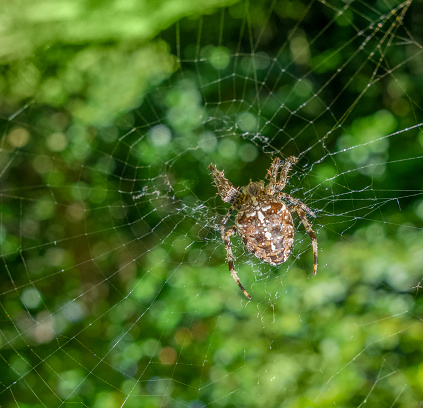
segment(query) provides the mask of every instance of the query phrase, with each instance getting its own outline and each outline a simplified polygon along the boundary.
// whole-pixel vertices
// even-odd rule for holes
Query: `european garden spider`
[[[316,237],[311,225],[307,219],[306,213],[316,218],[315,213],[299,200],[283,192],[289,178],[288,174],[292,166],[297,163],[298,158],[291,156],[283,162],[279,157],[275,158],[267,172],[266,177],[270,179],[266,186],[263,180],[256,182],[251,181],[247,186],[234,188],[232,183],[224,177],[224,171],[219,171],[215,165],[210,164],[208,168],[222,200],[232,205],[221,223],[221,235],[226,247],[228,265],[232,276],[248,299],[252,299],[242,285],[234,268],[234,259],[231,247],[231,236],[237,232],[247,249],[257,257],[271,265],[278,265],[286,261],[290,254],[294,238],[295,229],[291,213],[296,211],[311,239],[314,256],[314,276],[317,272],[318,245]],[[225,231],[225,226],[234,210],[237,210],[234,226]],[[283,201],[290,202],[289,206]]]

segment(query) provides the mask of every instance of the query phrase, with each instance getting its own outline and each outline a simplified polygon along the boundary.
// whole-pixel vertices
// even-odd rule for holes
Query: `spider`
[[[248,250],[258,258],[271,265],[276,266],[286,261],[290,254],[295,234],[292,212],[296,211],[311,239],[314,256],[314,276],[317,272],[318,245],[316,237],[311,225],[306,216],[306,212],[313,217],[316,217],[315,213],[299,200],[284,192],[283,191],[289,178],[288,174],[292,166],[297,163],[299,158],[292,156],[283,161],[277,157],[273,161],[265,177],[270,179],[266,186],[264,180],[257,182],[250,182],[247,186],[234,188],[232,183],[226,178],[223,171],[219,171],[215,165],[210,164],[208,168],[222,200],[232,205],[221,223],[221,236],[226,248],[228,265],[231,275],[247,298],[252,299],[241,283],[237,273],[234,269],[234,258],[231,247],[231,236],[237,233]],[[238,211],[233,226],[225,231],[225,226],[234,210]]]

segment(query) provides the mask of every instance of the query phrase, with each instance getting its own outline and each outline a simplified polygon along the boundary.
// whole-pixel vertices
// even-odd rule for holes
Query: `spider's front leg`
[[[230,273],[235,281],[248,299],[251,299],[251,297],[245,289],[241,283],[238,276],[236,271],[234,269],[234,258],[232,252],[231,246],[231,242],[230,238],[236,231],[235,227],[233,227],[229,229],[225,232],[223,233],[224,229],[224,225],[222,221],[222,238],[225,244],[225,246],[227,254],[227,259]]]
[[[278,157],[275,158],[272,163],[270,168],[268,170],[266,177],[269,177],[269,183],[266,188],[267,192],[272,195],[276,192],[282,191],[285,187],[289,178],[288,174],[292,166],[298,162],[298,158],[293,156],[289,156],[282,164],[282,160]],[[279,175],[279,181],[278,176],[279,169],[281,169]]]
[[[218,190],[218,193],[223,201],[229,203],[233,203],[237,201],[240,195],[240,193],[224,175],[224,171],[219,171],[215,165],[211,164],[208,167],[214,182]]]

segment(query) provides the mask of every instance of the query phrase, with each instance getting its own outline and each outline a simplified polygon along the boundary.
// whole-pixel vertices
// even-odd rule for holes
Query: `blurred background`
[[[0,3],[0,208],[0,399],[2,407],[57,407],[70,404],[89,407],[363,407],[422,407],[423,395],[423,297],[423,134],[421,130],[423,83],[423,10],[419,1],[247,1],[201,0],[190,4],[183,0],[150,1],[24,0]],[[268,266],[247,252],[237,237],[232,238],[235,267],[252,300],[247,300],[229,274],[219,225],[230,207],[217,196],[207,168],[213,161],[236,187],[264,179],[273,157],[299,156],[285,191],[301,200],[318,215],[311,220],[319,245],[319,271],[313,277],[313,253],[308,235],[295,215],[296,232],[292,255],[279,267]]]

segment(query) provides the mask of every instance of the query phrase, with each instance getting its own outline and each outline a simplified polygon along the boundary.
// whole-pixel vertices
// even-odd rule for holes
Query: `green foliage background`
[[[356,28],[393,9],[380,1],[369,4],[355,2],[340,16],[344,3],[332,2],[330,8],[314,2],[154,1],[28,1],[0,3],[3,27],[0,33],[1,180],[0,399],[4,407],[50,407],[71,404],[90,407],[224,406],[349,407],[363,406],[416,407],[423,401],[422,304],[421,288],[423,256],[422,143],[422,70],[419,2],[413,3],[395,37],[395,53],[386,47],[382,65],[372,56],[352,58],[351,64],[343,65],[363,41]],[[215,228],[227,208],[217,199],[207,171],[209,162],[219,163],[236,186],[265,175],[270,154],[294,155],[312,147],[303,160],[313,164],[326,157],[314,170],[298,171],[291,178],[301,191],[315,191],[310,204],[319,212],[314,224],[320,245],[318,277],[310,279],[312,260],[309,242],[298,229],[297,258],[287,262],[288,269],[275,270],[250,259],[236,240],[237,268],[254,299],[247,304],[227,272],[223,248]],[[256,85],[262,81],[279,94],[277,100],[257,101]],[[298,116],[291,112],[321,87],[323,104],[310,103]],[[308,39],[309,57],[295,52],[295,40]],[[287,105],[268,127],[259,122],[274,115],[279,99]],[[258,127],[272,143],[250,142]],[[379,74],[369,91],[360,96],[377,65]],[[280,86],[280,67],[285,67],[289,78]],[[278,65],[268,65],[277,54]],[[207,137],[212,130],[218,139]],[[331,137],[322,138],[332,128]]]

